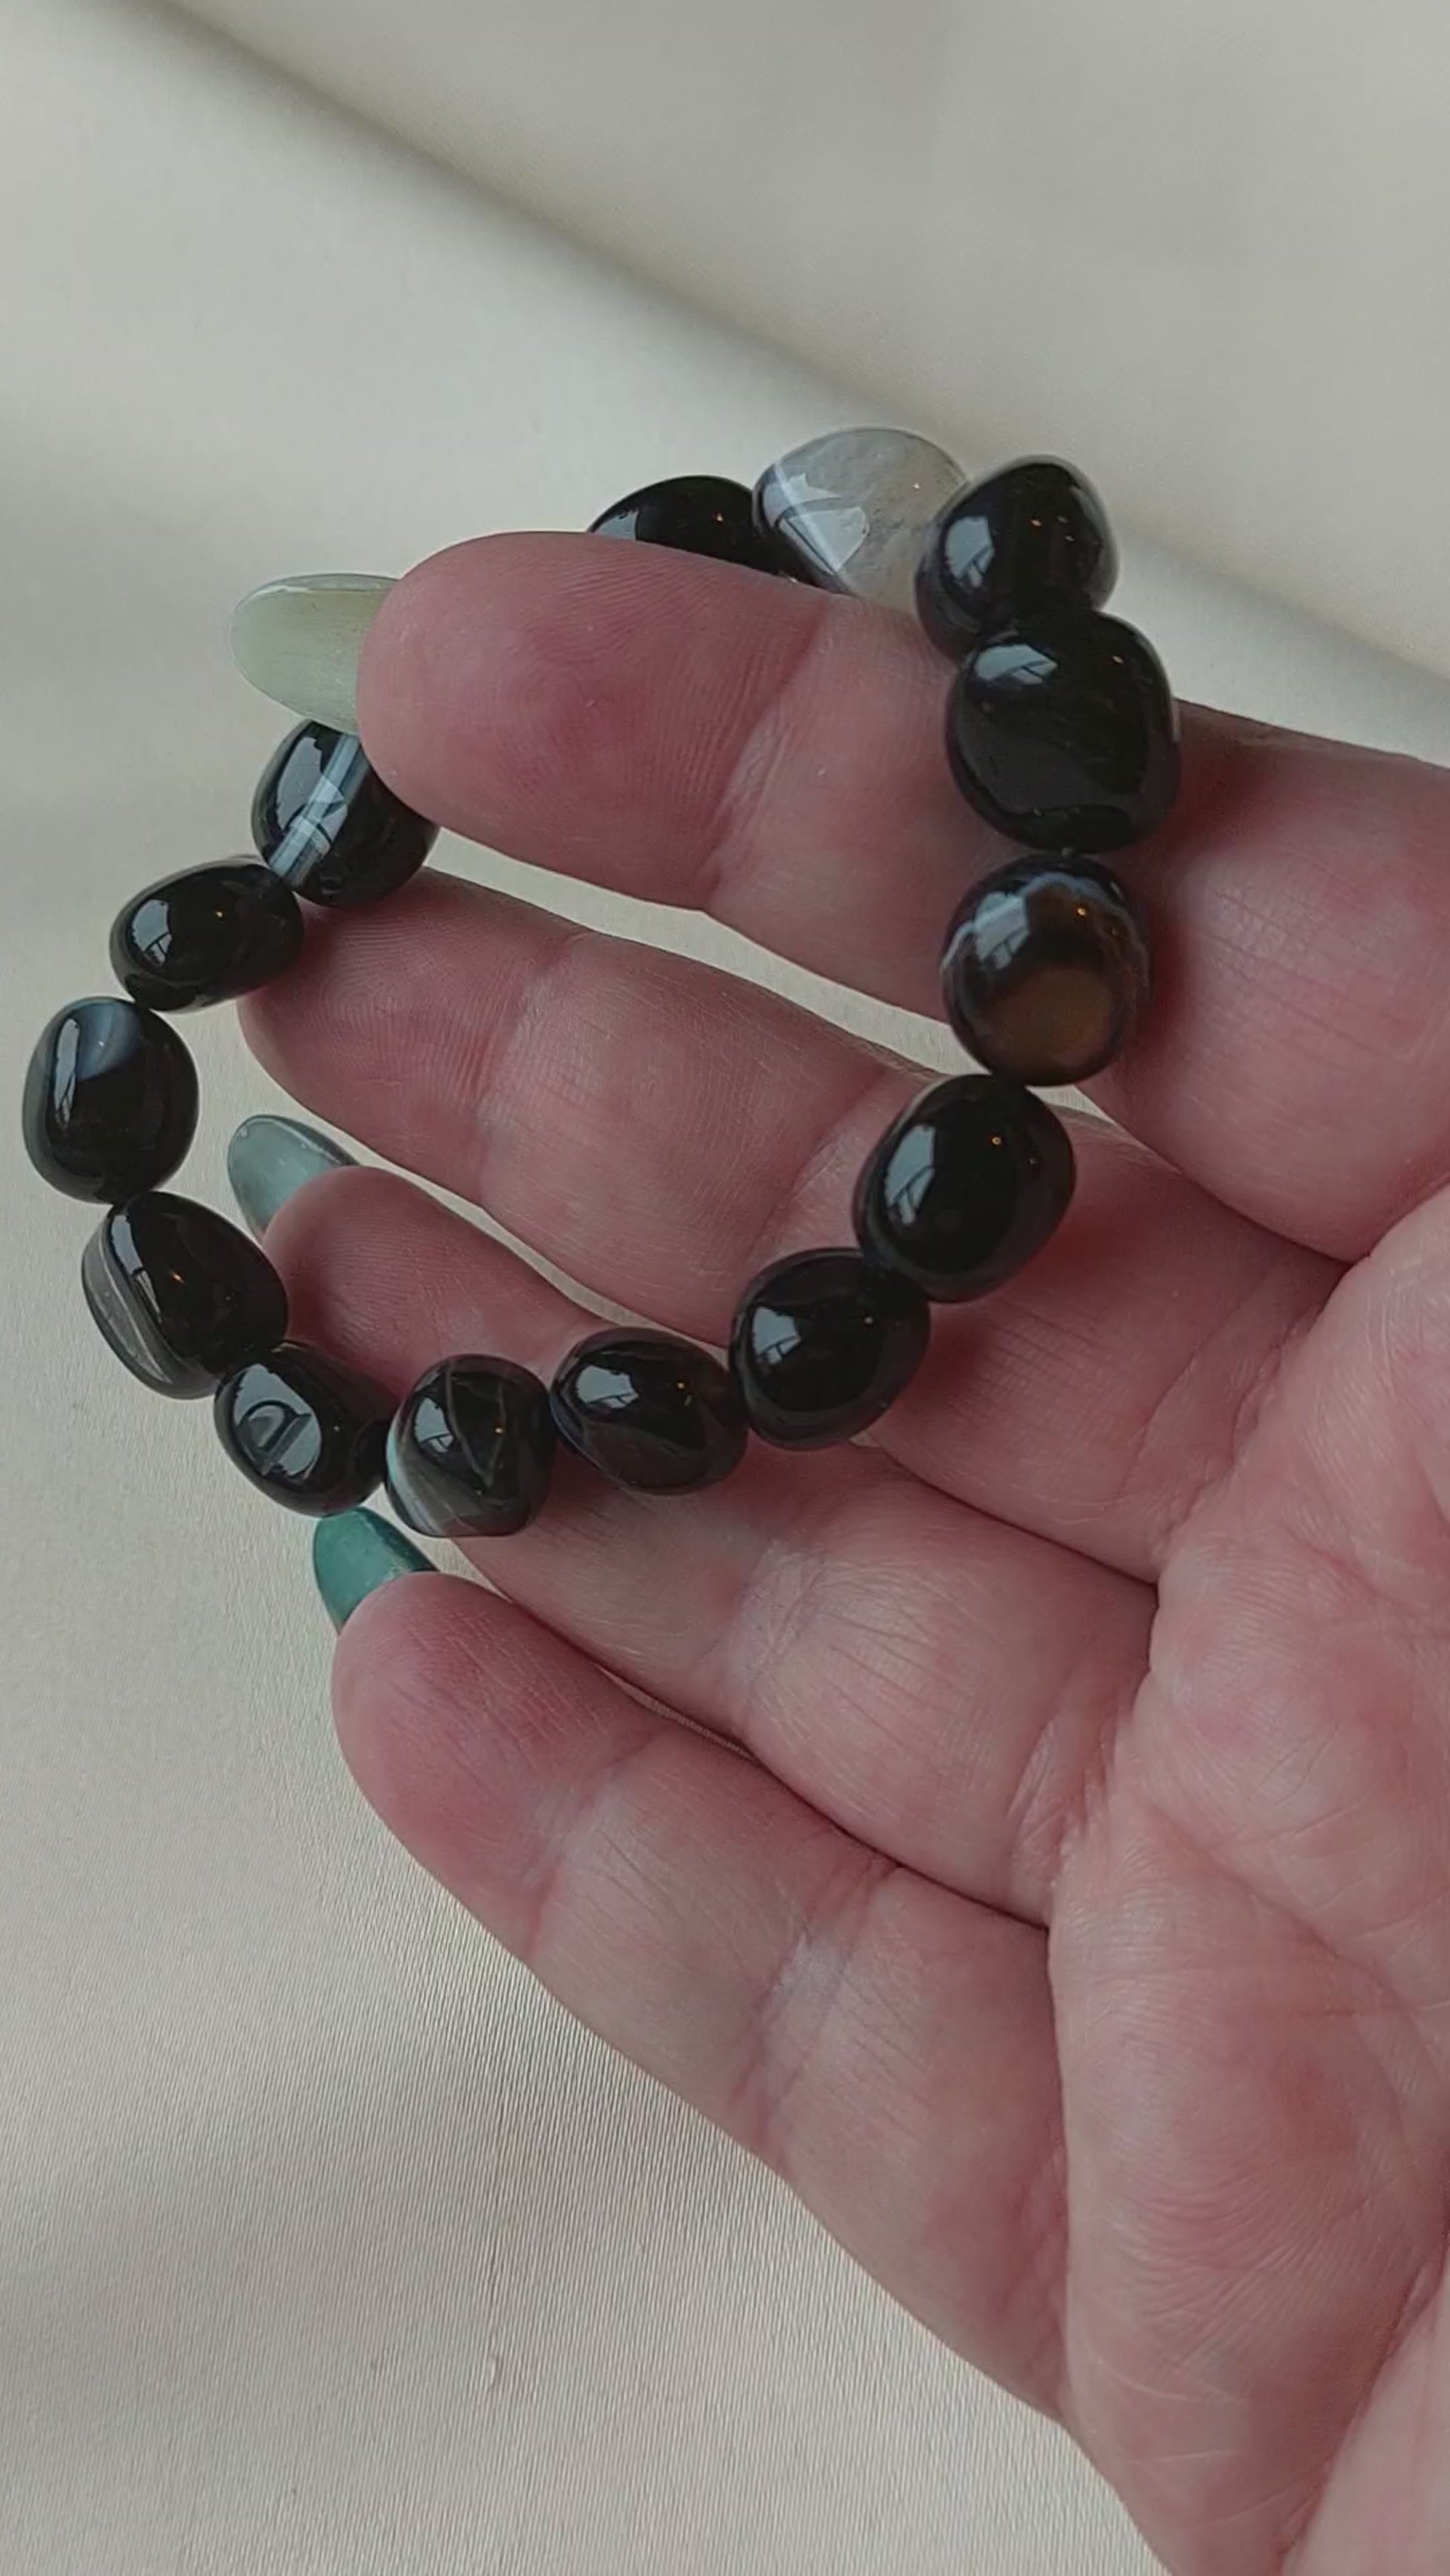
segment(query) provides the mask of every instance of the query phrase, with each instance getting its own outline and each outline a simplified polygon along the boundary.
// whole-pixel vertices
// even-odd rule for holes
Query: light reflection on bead
[[[547,1388],[529,1371],[504,1359],[462,1354],[439,1362],[425,1374],[398,1410],[389,1433],[386,1472],[388,1494],[401,1519],[421,1533],[454,1539],[503,1537],[520,1531],[538,1514],[547,1498],[556,1440]]]
[[[381,1480],[392,1400],[373,1380],[329,1356],[296,1343],[285,1343],[265,1358],[248,1364],[224,1381],[215,1395],[215,1422],[224,1449],[252,1484],[286,1507],[312,1516],[342,1510],[365,1500]]]
[[[151,1390],[175,1397],[201,1397],[247,1360],[280,1344],[287,1330],[288,1302],[283,1282],[263,1252],[225,1218],[203,1204],[156,1190],[109,1211],[85,1250],[81,1282],[91,1314],[114,1353]]]
[[[712,1355],[677,1336],[622,1327],[592,1335],[570,1353],[556,1375],[550,1395],[555,1422],[563,1439],[614,1482],[645,1492],[689,1492],[713,1485],[731,1472],[744,1455],[748,1431],[740,1395],[729,1374]]]
[[[732,1338],[732,1362],[754,1429],[762,1438],[782,1448],[818,1449],[851,1439],[868,1429],[902,1393],[926,1355],[931,1324],[921,1291],[901,1276],[885,1273],[853,1250],[828,1249],[789,1257],[771,1265],[746,1289]]]
[[[950,926],[942,962],[942,989],[948,1015],[965,1048],[988,1069],[1027,1084],[1065,1085],[1083,1082],[1113,1061],[1129,1040],[1149,994],[1150,956],[1146,926],[1139,906],[1122,882],[1103,865],[1086,859],[1030,857],[996,871],[975,885]]]
[[[959,466],[946,452],[920,436],[892,428],[862,428],[831,433],[796,448],[771,465],[756,487],[756,520],[794,561],[802,577],[820,586],[908,613],[914,609],[916,574],[927,535],[941,508],[966,480]]]
[[[177,1170],[190,1148],[197,1124],[199,1091],[195,1065],[186,1047],[167,1022],[128,999],[104,996],[77,1001],[56,1013],[37,1042],[27,1071],[22,1122],[27,1151],[42,1177],[69,1197],[112,1204],[163,1184]]]
[[[1146,639],[1121,621],[1097,612],[1042,612],[993,631],[962,663],[949,699],[947,741],[953,774],[965,798],[995,830],[1034,849],[1102,854],[1146,837],[1163,823],[1176,796],[1180,773],[1176,708],[1161,664]]]
[[[398,891],[425,862],[437,838],[437,827],[408,808],[373,770],[357,738],[315,721],[300,725],[281,746],[258,783],[251,816],[256,849],[275,876],[306,900],[332,909],[372,904]]]
[[[1056,459],[1028,458],[1007,466],[952,499],[929,531],[916,580],[916,606],[925,631],[940,651],[958,660],[991,628],[1042,610],[1102,607],[1117,579],[1118,555],[1102,502],[1086,478]]]
[[[964,1302],[996,1289],[1040,1249],[1062,1220],[1074,1192],[1075,1164],[1068,1132],[1049,1106],[1018,1085],[991,1076],[967,1075],[935,1085],[901,1114],[869,1158],[857,1186],[854,1213],[859,1240],[870,1257],[939,1302]]]

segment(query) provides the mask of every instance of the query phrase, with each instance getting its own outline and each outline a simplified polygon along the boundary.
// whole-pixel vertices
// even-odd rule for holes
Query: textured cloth
[[[692,0],[188,0],[196,13],[653,277],[872,391],[871,408],[995,456],[1044,447],[1095,463],[1114,509],[1212,564],[1450,673],[1443,454],[1450,400],[1449,165],[1444,134],[1450,15],[1430,0],[1038,0],[1014,9],[971,0]]]
[[[306,1526],[268,1508],[217,1455],[204,1408],[150,1401],[100,1348],[78,1293],[87,1211],[47,1194],[22,1162],[13,1115],[1,1122],[8,1516],[0,1566],[0,2064],[0,2566],[7,2576],[1070,2576],[1141,2576],[1148,2558],[1067,2442],[951,2360],[869,2286],[766,2175],[570,2026],[389,1842],[344,1776],[326,1720],[330,1633],[309,1585]],[[283,726],[231,674],[224,637],[231,600],[262,577],[314,568],[388,569],[489,524],[575,524],[648,474],[695,465],[745,472],[789,442],[861,411],[861,400],[762,355],[244,67],[211,41],[116,0],[0,0],[0,773],[5,793],[4,1080],[13,1103],[31,1036],[55,1004],[105,984],[105,930],[122,898],[157,873],[243,847],[250,781]],[[1441,688],[1140,550],[1124,587],[1186,689],[1393,743],[1443,739]],[[202,1138],[186,1184],[219,1203],[230,1126],[276,1098],[223,1012],[187,1023],[205,1081]],[[747,962],[741,942],[451,846],[444,862],[592,918]],[[777,982],[947,1063],[942,1037],[773,969]]]

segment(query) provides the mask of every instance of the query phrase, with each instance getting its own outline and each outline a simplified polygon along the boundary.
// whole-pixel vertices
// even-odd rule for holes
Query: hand
[[[1073,2429],[1178,2576],[1444,2576],[1450,2546],[1450,1199],[1450,783],[1433,770],[1189,713],[1184,804],[1169,836],[1124,866],[1149,903],[1161,971],[1149,1027],[1097,1093],[1122,1130],[1080,1122],[1078,1202],[1052,1247],[992,1301],[938,1314],[931,1360],[871,1445],[800,1459],[756,1448],[732,1482],[686,1501],[630,1498],[569,1465],[540,1524],[474,1555],[502,1596],[445,1576],[395,1583],[366,1601],[340,1640],[336,1718],[356,1776],[394,1832],[579,2015],[777,2168],[861,2262],[955,2348]],[[384,609],[364,659],[362,730],[384,774],[419,808],[516,858],[717,918],[841,983],[928,1011],[941,931],[970,877],[999,860],[950,787],[939,740],[946,671],[903,620],[657,550],[530,537],[466,546],[411,575]],[[479,1207],[585,1293],[718,1345],[741,1286],[777,1252],[846,1239],[851,1176],[919,1076],[756,987],[430,872],[384,911],[319,923],[297,973],[248,1007],[257,1053],[308,1108]],[[547,1372],[589,1318],[562,1288],[400,1178],[345,1170],[301,1192],[270,1229],[302,1329],[399,1388],[448,1350],[490,1348]]]

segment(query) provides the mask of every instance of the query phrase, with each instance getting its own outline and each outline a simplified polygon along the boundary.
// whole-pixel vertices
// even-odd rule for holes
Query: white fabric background
[[[1443,461],[1450,402],[1450,166],[1445,127],[1450,18],[1438,0],[819,0],[242,0],[186,0],[186,6],[438,154],[788,349],[865,385],[889,409],[994,455],[1054,447],[1117,479],[1140,528],[1450,673],[1450,520]]]
[[[761,2173],[574,2030],[390,1846],[346,1782],[326,1721],[329,1634],[309,1588],[306,1528],[268,1509],[214,1454],[204,1409],[150,1403],[98,1347],[75,1277],[87,1214],[41,1190],[21,1158],[13,1115],[1,1125],[8,1508],[0,1557],[0,2569],[26,2576],[1132,2576],[1149,2564],[1112,2502],[1059,2437],[962,2370],[891,2309]],[[104,981],[104,931],[120,898],[154,873],[241,846],[250,780],[281,727],[230,673],[223,638],[230,601],[259,577],[302,568],[388,568],[489,524],[574,523],[647,474],[699,464],[747,473],[790,439],[859,414],[861,401],[698,320],[148,12],[100,0],[0,0],[0,747],[8,933],[0,947],[7,1086],[51,1007]],[[1447,739],[1443,685],[1140,548],[1124,588],[1188,692],[1435,753]],[[270,1095],[223,1014],[195,1024],[206,1116],[187,1185],[219,1199],[226,1133]],[[454,848],[449,861],[595,918],[739,960],[739,942]],[[937,1037],[774,968],[776,980],[908,1045]]]

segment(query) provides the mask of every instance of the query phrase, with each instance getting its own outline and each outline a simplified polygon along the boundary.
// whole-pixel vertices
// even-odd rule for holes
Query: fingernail
[[[298,715],[351,733],[357,730],[356,687],[362,642],[383,600],[394,585],[390,578],[357,574],[328,574],[289,578],[264,585],[244,598],[233,614],[230,639],[233,656],[242,673],[255,688]]]
[[[438,1571],[431,1561],[398,1530],[369,1509],[357,1508],[318,1521],[313,1537],[313,1567],[319,1593],[335,1629],[340,1632],[361,1601],[391,1581],[406,1575]]]
[[[227,1169],[231,1189],[243,1216],[256,1234],[263,1235],[279,1210],[294,1193],[323,1172],[354,1167],[356,1159],[330,1136],[292,1119],[264,1114],[246,1119],[234,1133],[227,1151]]]

